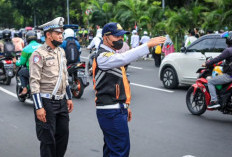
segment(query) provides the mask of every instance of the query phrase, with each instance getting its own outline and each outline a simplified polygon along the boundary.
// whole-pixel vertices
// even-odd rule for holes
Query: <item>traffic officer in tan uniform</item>
[[[130,143],[128,124],[128,121],[130,121],[132,116],[131,111],[129,107],[131,96],[130,90],[130,86],[127,78],[124,66],[137,59],[149,53],[149,48],[164,43],[166,38],[162,37],[153,38],[149,40],[149,42],[130,50],[123,53],[115,53],[115,51],[121,49],[123,45],[123,35],[129,33],[129,32],[123,30],[119,23],[109,23],[104,26],[102,33],[103,39],[103,43],[100,47],[96,56],[93,63],[93,77],[94,87],[96,91],[96,103],[97,115],[98,121],[103,133],[104,137],[103,157],[129,157]]]
[[[41,157],[63,157],[66,151],[67,146],[68,142],[69,132],[69,114],[73,109],[72,97],[68,82],[68,73],[67,73],[65,53],[63,49],[58,46],[62,43],[63,23],[65,18],[59,17],[51,21],[40,26],[39,27],[43,29],[45,36],[46,40],[44,44],[34,52],[30,58],[30,87],[34,102],[35,106],[35,114],[36,130],[37,136],[40,142],[40,151]]]

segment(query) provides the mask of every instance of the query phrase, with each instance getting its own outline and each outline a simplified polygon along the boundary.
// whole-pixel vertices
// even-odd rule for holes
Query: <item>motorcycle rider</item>
[[[232,37],[227,31],[220,36],[226,38],[226,43],[228,46],[220,55],[202,65],[208,67],[225,59],[225,65],[223,66],[223,70],[224,74],[222,75],[215,76],[215,77],[208,80],[208,86],[211,97],[211,102],[209,106],[208,104],[208,108],[211,109],[220,107],[220,105],[218,101],[216,92],[215,85],[220,85],[232,82]]]
[[[23,39],[19,37],[19,32],[15,32],[14,34],[14,38],[13,36],[12,41],[15,47],[15,52],[21,52],[22,51],[24,47],[24,43]]]
[[[64,38],[64,40],[61,45],[60,47],[61,47],[65,50],[67,61],[67,65],[71,63],[72,61],[70,60],[75,60],[75,62],[80,62],[80,58],[81,50],[79,42],[75,38],[75,34],[73,30],[69,28],[67,29],[65,29],[63,34]],[[75,55],[73,55],[77,57],[75,58],[68,57],[71,56],[72,50],[71,46],[73,45],[73,47],[74,53],[78,53]]]
[[[10,41],[11,41],[11,31],[9,29],[5,29],[7,30],[4,30],[2,34],[3,34],[3,40],[0,41],[0,50],[1,54],[0,52],[0,58],[2,58],[4,54],[4,43]]]
[[[37,37],[36,32],[32,31],[28,31],[26,34],[26,40],[28,44],[22,51],[20,59],[17,62],[15,58],[13,61],[15,64],[16,62],[16,66],[25,66],[26,64],[26,67],[23,67],[19,72],[19,74],[21,82],[23,89],[19,96],[23,96],[23,95],[27,94],[27,87],[29,83],[29,59],[31,55],[37,48],[41,46],[36,40],[37,40]]]
[[[87,49],[89,49],[89,50],[93,48],[95,48],[97,51],[102,41],[102,29],[98,29],[97,32],[97,34],[96,35],[88,46]]]

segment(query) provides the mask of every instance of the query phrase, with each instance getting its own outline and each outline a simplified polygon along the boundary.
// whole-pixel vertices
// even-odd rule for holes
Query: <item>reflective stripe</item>
[[[96,87],[98,84],[102,79],[105,75],[107,73],[103,72],[102,73],[96,81],[96,85],[95,83]]]
[[[101,75],[103,71],[99,70],[96,76],[95,77],[96,81],[100,75]]]
[[[97,106],[96,105],[96,109],[119,109],[121,107],[119,103],[111,105]],[[124,108],[128,108],[130,106],[127,104],[123,103]]]
[[[42,108],[42,106],[40,94],[33,94],[32,96],[34,101],[36,110]]]
[[[110,73],[119,77],[123,78],[122,74],[120,74],[114,71],[108,70],[107,73]]]
[[[59,87],[60,87],[61,79],[62,81],[63,67],[63,56],[61,51],[60,50],[60,54],[61,60],[60,67],[59,71],[60,69],[59,73],[58,80],[54,89],[52,93],[52,95],[56,95],[57,92]]]
[[[130,104],[131,98],[131,94],[130,87],[126,74],[125,68],[123,67],[121,67],[121,68],[123,75],[123,80],[124,88],[126,96],[126,98],[127,98],[125,103],[128,104]]]
[[[114,68],[115,69],[111,69],[109,70],[114,71],[120,74],[122,74],[122,71],[120,69]]]

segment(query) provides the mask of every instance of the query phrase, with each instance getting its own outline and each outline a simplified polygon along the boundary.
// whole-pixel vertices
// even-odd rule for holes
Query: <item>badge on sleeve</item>
[[[33,58],[33,62],[36,63],[38,63],[40,61],[41,57],[39,55],[35,55]]]
[[[105,57],[109,57],[115,54],[112,52],[106,52],[102,55]]]

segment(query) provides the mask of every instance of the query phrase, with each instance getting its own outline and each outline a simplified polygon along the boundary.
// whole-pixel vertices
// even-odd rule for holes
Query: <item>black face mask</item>
[[[113,46],[112,47],[117,50],[120,50],[123,46],[123,40],[121,39],[117,41],[113,41],[112,44],[113,42]]]
[[[51,43],[56,47],[57,47],[63,43],[56,40],[52,40]]]

